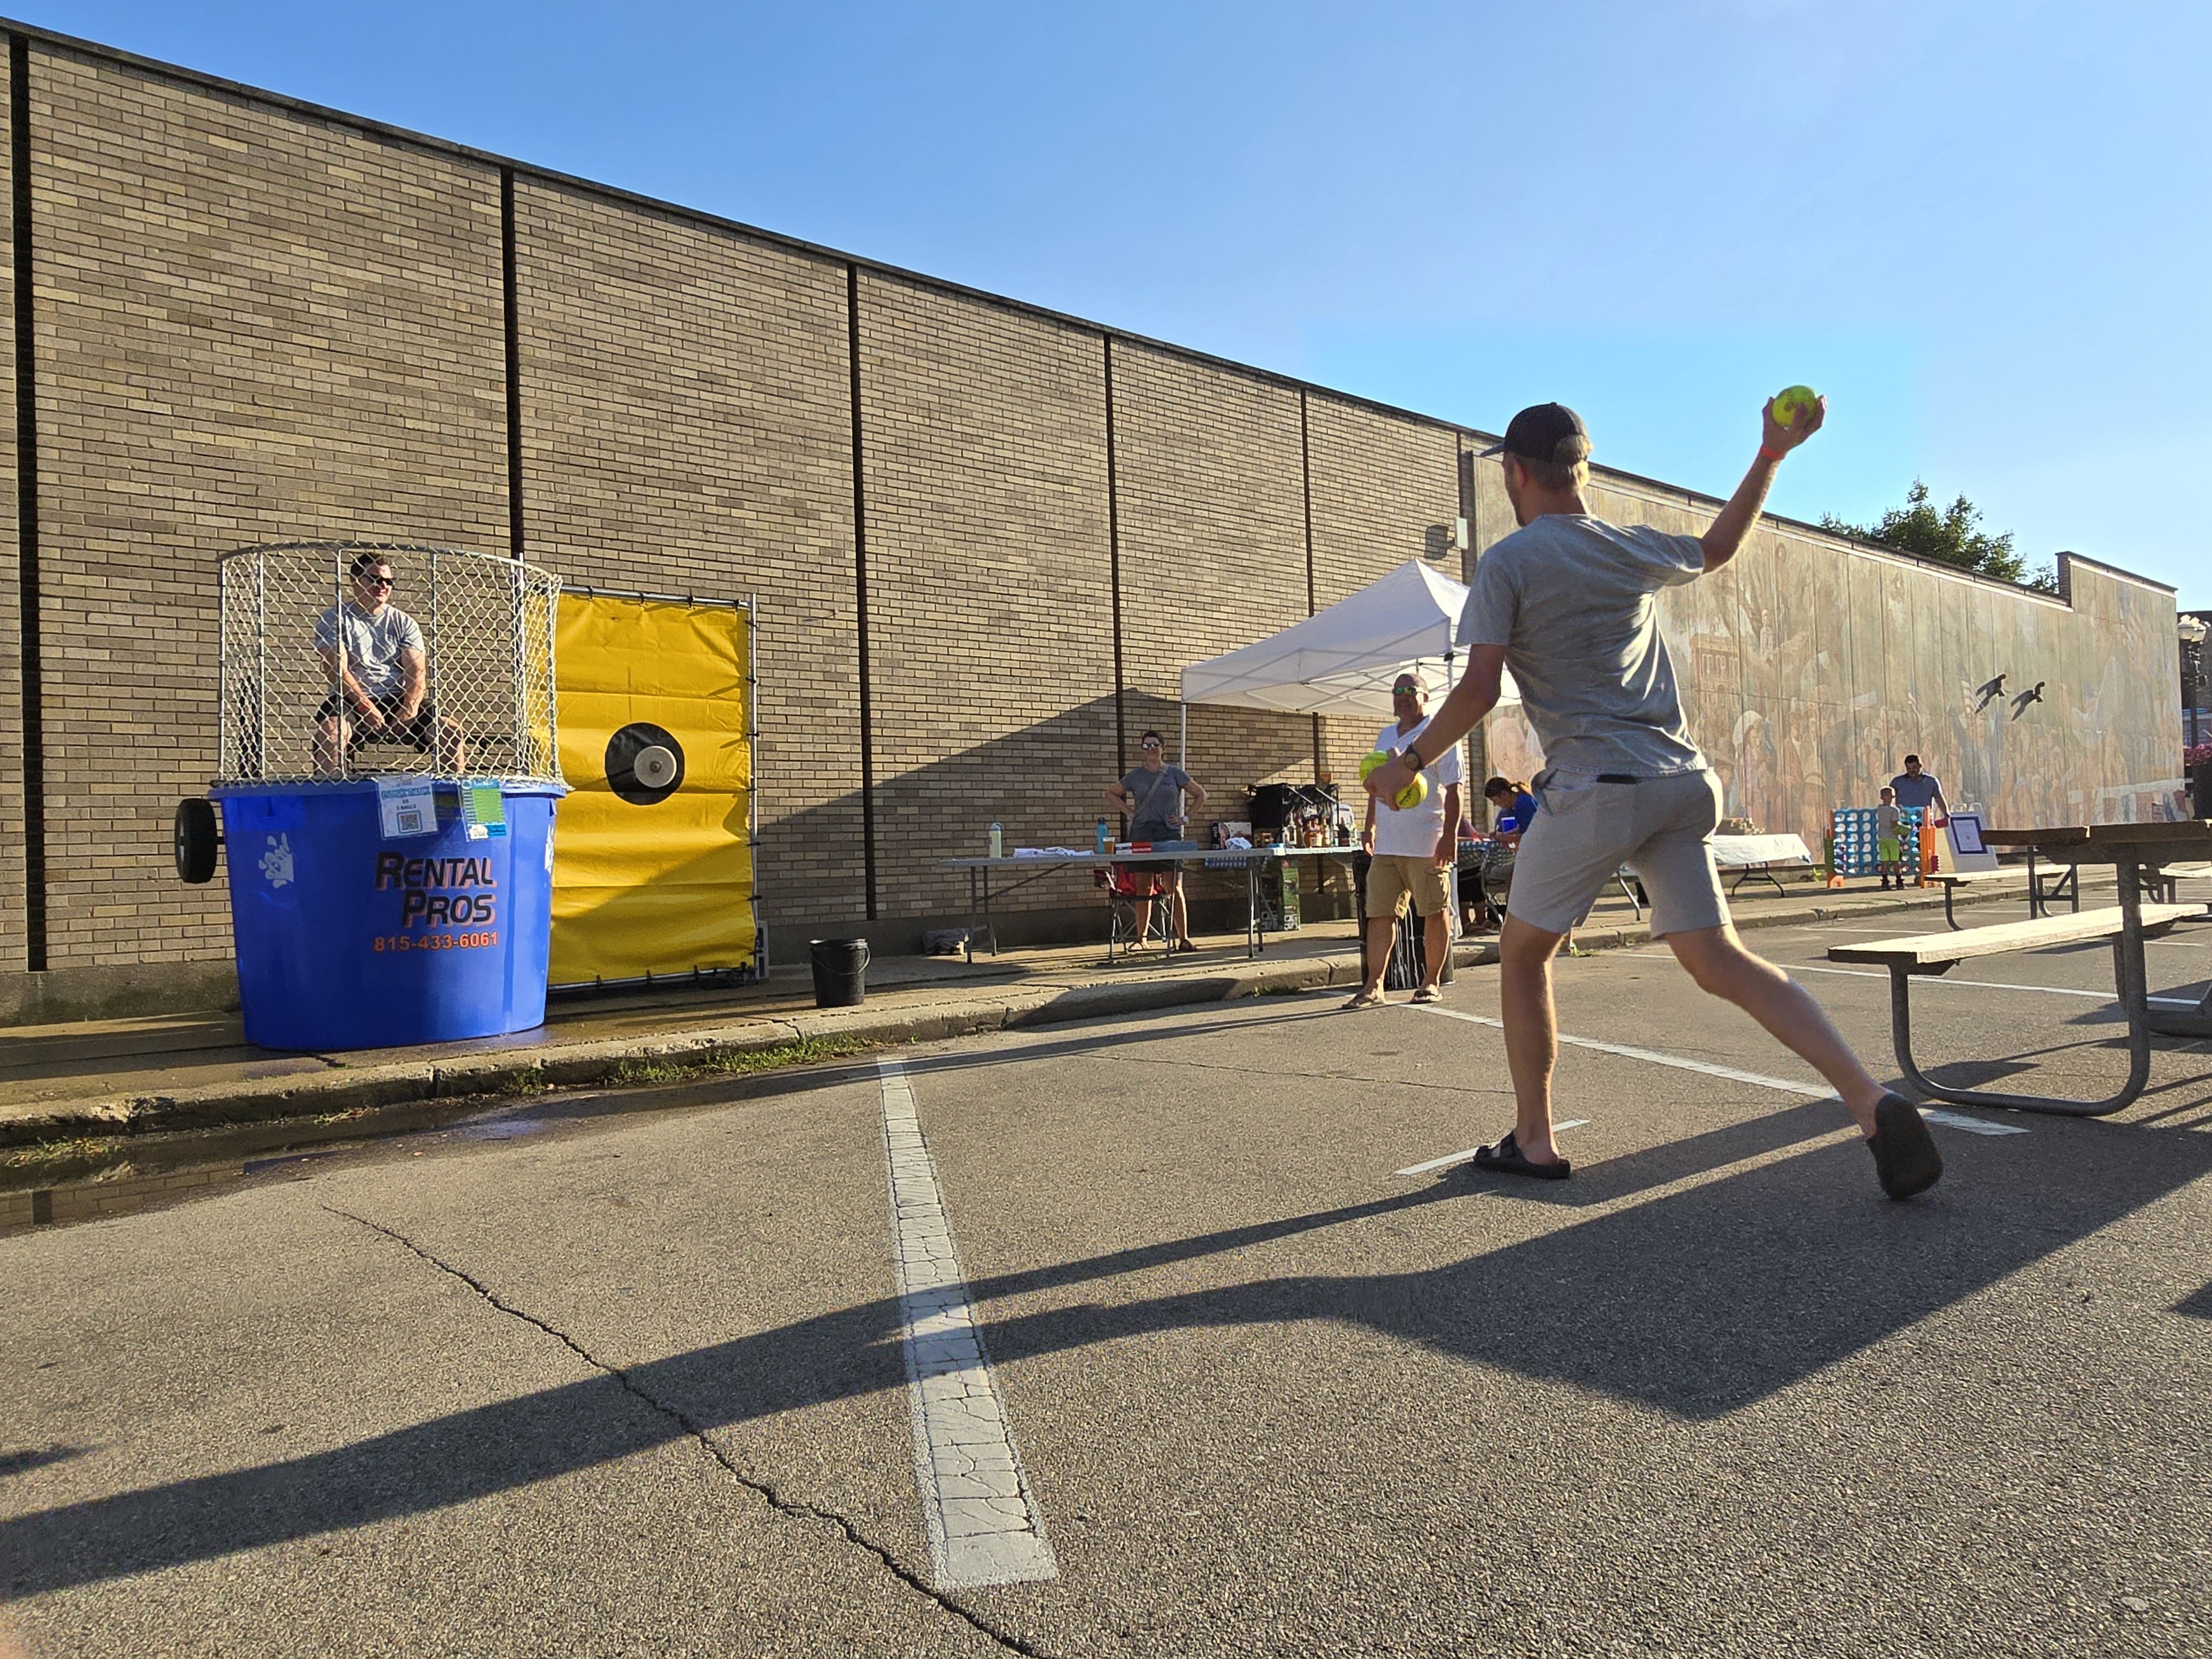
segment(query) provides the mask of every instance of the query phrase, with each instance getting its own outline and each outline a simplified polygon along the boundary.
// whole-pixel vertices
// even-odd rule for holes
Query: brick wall
[[[860,694],[852,509],[851,431],[845,267],[713,227],[521,177],[514,186],[526,556],[579,583],[732,599],[757,595],[761,856],[766,923],[864,916]]]
[[[1171,756],[1176,744],[1180,667],[1253,641],[1308,615],[1298,391],[1263,378],[1128,342],[1114,349],[1116,465],[1127,736],[1133,764],[1138,735],[1149,726],[1164,733]],[[1308,779],[1313,761],[1310,719],[1196,706],[1190,710],[1188,771],[1210,791],[1215,816],[1243,817],[1243,790],[1256,781]]]
[[[170,863],[168,820],[178,796],[202,793],[216,767],[216,565],[222,551],[265,539],[375,535],[504,550],[506,514],[499,193],[496,173],[89,56],[35,46],[31,59],[40,459],[40,548],[49,961],[54,968],[220,957],[230,950],[223,889],[179,884]]]
[[[514,168],[520,451],[509,455],[501,164],[425,139],[30,35],[50,964],[64,973],[227,957],[225,894],[173,879],[167,827],[177,797],[202,788],[216,766],[214,568],[221,551],[268,538],[371,535],[508,550],[508,464],[520,459],[526,553],[578,582],[759,599],[763,910],[772,927],[854,926],[870,912],[865,826],[872,812],[881,938],[910,944],[912,921],[960,909],[966,885],[937,867],[1000,819],[1018,842],[1086,842],[1101,787],[1147,725],[1176,738],[1179,669],[1293,623],[1412,556],[1439,554],[1473,434],[647,203]],[[2170,593],[2084,562],[2071,567],[2077,610],[1766,522],[1731,569],[1668,595],[1662,613],[1694,723],[1747,814],[1814,835],[1831,796],[1869,791],[1904,745],[1955,757],[1961,785],[2015,812],[2138,816],[2158,809],[2161,756],[2177,742]],[[0,977],[24,978],[23,764],[12,442],[0,446]],[[1194,709],[1188,759],[1220,817],[1242,817],[1247,785],[1310,777],[1318,746],[1310,719]],[[1603,473],[1591,505],[1620,519],[1702,531],[1714,504],[1664,485]],[[1974,680],[1998,670],[2051,681],[2045,709],[2017,721],[1964,708]],[[1475,548],[1513,528],[1494,462],[1472,462]],[[1362,720],[1323,732],[1318,757],[1354,801]],[[1016,902],[1097,915],[1080,880],[1055,878]],[[866,533],[871,731],[863,732],[858,545]],[[854,349],[866,519],[854,520]],[[2167,663],[2144,691],[2130,665]]]
[[[1459,567],[1448,549],[1458,509],[1458,434],[1454,430],[1316,393],[1307,398],[1316,608],[1332,605],[1413,558],[1430,559],[1444,574],[1457,578]],[[1357,768],[1388,716],[1322,721],[1322,765],[1330,771],[1357,818],[1364,813]],[[1432,709],[1444,691],[1441,662],[1426,665]]]
[[[1103,342],[1097,332],[947,294],[930,286],[865,272],[859,285],[879,909],[884,917],[921,916],[965,908],[967,880],[939,860],[985,851],[988,824],[1001,821],[1012,844],[1088,846],[1115,769],[1113,592],[1108,521]],[[1014,899],[1015,908],[1089,902],[1090,875],[1045,877]]]

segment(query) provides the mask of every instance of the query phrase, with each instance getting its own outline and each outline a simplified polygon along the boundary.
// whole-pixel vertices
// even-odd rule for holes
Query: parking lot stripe
[[[1994,1137],[2027,1134],[2030,1133],[2025,1127],[1972,1118],[1948,1109],[1923,1106],[1920,1109],[1922,1116],[1927,1121],[1979,1135]]]
[[[908,1378],[916,1474],[936,1588],[951,1589],[1053,1579],[1058,1571],[986,1354],[951,1232],[932,1158],[919,1125],[913,1088],[900,1062],[885,1059],[878,1063],[905,1360]]]
[[[1559,1033],[1556,1040],[1560,1043],[1742,1082],[1808,1098],[1837,1099],[1832,1090],[1626,1045],[1616,1044]],[[1986,1135],[2024,1134],[2030,1132],[2021,1127],[1990,1123],[1946,1110],[1923,1106],[1919,1109],[1926,1120]],[[1503,1030],[1503,1021],[1439,1006],[1429,1006],[1414,1011],[1436,1014]]]
[[[1394,1171],[1398,1176],[1413,1176],[1468,1161],[1473,1158],[1479,1148],[1470,1148],[1425,1161]],[[1586,1125],[1589,1120],[1574,1119],[1555,1123],[1552,1127],[1554,1134]]]
[[[1814,1086],[1680,1056],[1559,1033],[1557,1039],[1559,1043],[1742,1082],[1814,1099],[1834,1098],[1834,1091],[1824,1086]],[[1503,1021],[1430,1004],[1415,1010],[1503,1030]]]
[[[2069,988],[2012,983],[1954,980],[1934,975],[1917,975],[1925,983],[1949,988],[1990,988],[2064,995],[2111,1002],[2114,1000],[2111,994]],[[1852,969],[1802,963],[1789,965],[1790,973],[1805,972],[1887,980],[1889,976],[1887,969]]]

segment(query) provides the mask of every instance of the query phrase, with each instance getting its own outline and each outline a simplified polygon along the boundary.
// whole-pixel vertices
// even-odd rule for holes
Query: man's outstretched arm
[[[1738,552],[1761,510],[1781,459],[1818,430],[1825,420],[1826,401],[1823,397],[1809,410],[1799,412],[1789,426],[1777,422],[1771,398],[1764,410],[1761,449],[1739,486],[1700,539],[1705,553],[1704,568],[1708,573],[1723,566]]]

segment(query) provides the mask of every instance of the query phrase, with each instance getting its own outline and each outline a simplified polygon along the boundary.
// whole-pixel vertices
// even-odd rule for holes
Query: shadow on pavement
[[[2212,1171],[2212,1138],[2117,1124],[2055,1124],[2033,1139],[1978,1143],[1972,1182],[1952,1182],[1911,1206],[1877,1198],[1869,1159],[1858,1143],[1832,1139],[1838,1109],[1816,1103],[1592,1166],[1562,1191],[1462,1176],[1413,1192],[972,1281],[993,1356],[1003,1364],[1150,1333],[1322,1319],[1355,1325],[1457,1358],[1593,1390],[1690,1419],[1711,1419],[1758,1401],[1899,1332]],[[0,1593],[25,1596],[454,1505],[777,1413],[902,1385],[898,1304],[886,1298],[778,1328],[432,1420],[330,1451],[19,1516],[0,1525]],[[988,1306],[1485,1194],[1462,1212],[1478,1237],[1486,1205],[1504,1193],[1565,1212],[1556,1230],[1437,1267],[1400,1273],[1297,1274],[1138,1300],[1098,1301],[988,1318]],[[1636,1205],[1578,1212],[1817,1139],[1822,1144]],[[2205,1314],[2210,1290],[2182,1304],[2183,1312]]]

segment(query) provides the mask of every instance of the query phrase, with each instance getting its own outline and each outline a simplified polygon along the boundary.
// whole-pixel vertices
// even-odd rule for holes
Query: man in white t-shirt
[[[1422,769],[1430,787],[1419,806],[1401,811],[1370,794],[1361,846],[1371,857],[1366,884],[1367,980],[1345,1006],[1352,1011],[1382,1004],[1382,986],[1398,920],[1409,901],[1425,925],[1425,972],[1412,1000],[1425,1004],[1440,1000],[1439,980],[1449,950],[1449,872],[1455,865],[1463,772],[1458,745],[1448,745]],[[1392,755],[1410,745],[1426,727],[1425,689],[1418,673],[1398,675],[1391,691],[1396,720],[1378,734],[1376,749]]]

